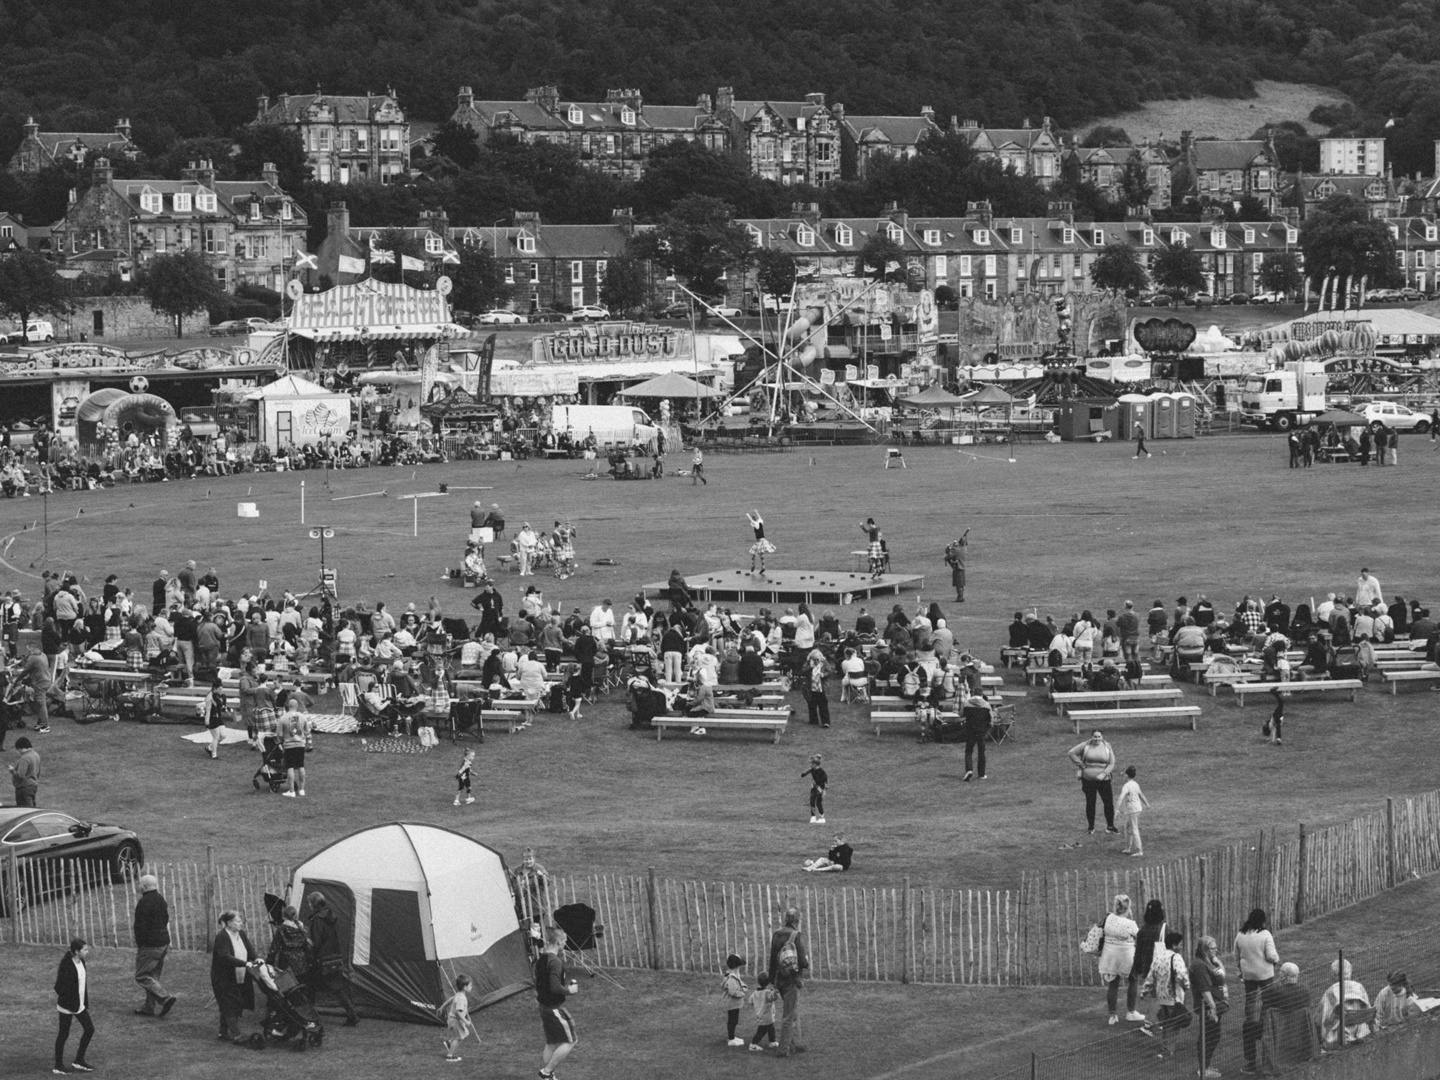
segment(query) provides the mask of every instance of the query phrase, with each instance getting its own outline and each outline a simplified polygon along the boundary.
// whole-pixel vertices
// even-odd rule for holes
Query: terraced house
[[[115,179],[109,159],[100,158],[93,166],[90,185],[74,199],[64,218],[51,229],[53,251],[67,265],[100,274],[127,274],[157,256],[185,251],[200,252],[214,271],[217,284],[230,291],[243,282],[281,290],[298,251],[304,250],[307,220],[303,210],[279,187],[276,167],[267,163],[259,180],[217,181],[212,163],[203,161],[187,166],[179,180],[155,178]]]
[[[9,171],[21,174],[32,174],[53,166],[65,164],[83,165],[91,154],[102,155],[112,161],[137,159],[141,149],[131,140],[131,124],[125,117],[117,120],[114,129],[108,132],[44,132],[33,117],[28,117],[23,129],[23,139],[9,162]]]
[[[280,126],[298,131],[314,179],[323,183],[386,182],[408,173],[410,166],[410,137],[408,121],[392,88],[383,94],[327,95],[318,90],[314,94],[259,96],[254,124]]]

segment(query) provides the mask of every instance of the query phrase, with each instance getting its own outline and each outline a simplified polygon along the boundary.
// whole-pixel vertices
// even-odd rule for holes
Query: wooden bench
[[[1410,657],[1376,660],[1375,669],[1382,672],[1391,671],[1420,670],[1435,666],[1421,654],[1415,654]]]
[[[1030,652],[1028,647],[1016,647],[1006,646],[1001,649],[1000,656],[1002,666],[1008,668],[1016,666],[1024,666],[1028,660]]]
[[[1227,667],[1223,670],[1208,670],[1203,673],[1202,678],[1207,685],[1211,696],[1216,696],[1218,686],[1259,681],[1261,675],[1261,671],[1244,668],[1233,668]]]
[[[777,745],[788,724],[788,711],[778,715],[745,716],[723,715],[709,715],[697,717],[677,716],[655,716],[650,722],[656,733],[657,742],[661,741],[665,728],[704,729],[707,733],[712,729],[743,730],[767,730],[773,733],[773,742]]]
[[[157,676],[148,670],[134,671],[127,668],[119,669],[102,669],[71,667],[67,669],[69,678],[88,683],[120,683],[137,686],[148,685],[157,681]]]
[[[1440,667],[1430,665],[1424,668],[1415,669],[1383,670],[1381,675],[1389,685],[1393,695],[1398,695],[1398,687],[1401,682],[1433,682],[1440,681]]]
[[[742,700],[747,700],[753,704],[772,707],[779,706],[787,700],[786,695],[779,693],[750,693],[746,691],[720,691],[715,694],[717,703],[728,704],[733,704]]]
[[[894,710],[871,710],[867,723],[874,728],[877,739],[883,727],[909,726],[918,731],[919,725],[914,711]],[[952,722],[959,720],[959,714],[955,712],[940,712],[939,719]]]
[[[788,720],[793,713],[792,709],[788,707],[752,707],[717,705],[714,711],[697,718],[697,722],[701,723],[714,717],[748,719]]]
[[[1077,676],[1081,675],[1083,668],[1078,664],[1067,664],[1056,670],[1048,666],[1027,668],[1026,677],[1030,685],[1039,685],[1038,679],[1042,676],[1050,676],[1057,671],[1068,671]]]
[[[1082,720],[1107,725],[1112,721],[1119,719],[1160,719],[1177,718],[1189,720],[1192,731],[1197,730],[1197,722],[1202,710],[1198,706],[1147,706],[1107,709],[1078,709],[1069,711],[1075,733],[1080,734]]]
[[[1092,690],[1065,692],[1051,692],[1051,702],[1057,706],[1057,715],[1065,715],[1067,706],[1112,703],[1117,707],[1131,703],[1150,703],[1181,700],[1183,692],[1179,687],[1126,690]]]
[[[1268,693],[1277,689],[1283,694],[1341,692],[1348,692],[1351,703],[1355,700],[1356,692],[1364,686],[1360,679],[1307,679],[1282,682],[1266,682],[1236,683],[1231,685],[1231,689],[1241,706],[1244,706],[1246,696],[1251,693]]]

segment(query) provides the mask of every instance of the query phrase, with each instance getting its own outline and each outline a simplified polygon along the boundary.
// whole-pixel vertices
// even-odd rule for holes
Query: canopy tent
[[[291,374],[247,394],[246,400],[255,403],[257,414],[257,440],[277,451],[286,444],[307,445],[316,443],[324,437],[343,438],[349,428],[351,417],[351,401],[347,393],[333,391],[309,380]]]
[[[720,396],[718,392],[676,372],[667,372],[621,391],[616,396],[621,398],[678,399],[713,398]]]
[[[967,403],[963,398],[950,393],[938,385],[933,385],[918,393],[906,398],[901,399],[899,403],[904,406],[919,408],[943,408],[958,409]]]
[[[397,822],[360,830],[318,851],[295,870],[290,894],[298,900],[320,892],[337,916],[342,947],[352,965],[357,1004],[370,1016],[438,1024],[437,1008],[452,991],[454,976],[463,973],[472,978],[471,1008],[483,1007],[524,990],[533,984],[523,931],[520,927],[507,868],[498,851],[457,832],[434,825]]]
[[[1365,426],[1368,422],[1363,416],[1343,409],[1331,409],[1315,417],[1312,423],[1319,424],[1342,426]]]
[[[1000,388],[990,384],[985,384],[977,390],[962,395],[962,399],[965,404],[972,407],[992,407],[1013,404],[1015,398]]]

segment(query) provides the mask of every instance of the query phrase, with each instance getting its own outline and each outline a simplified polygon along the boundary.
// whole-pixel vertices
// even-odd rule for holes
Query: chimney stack
[[[113,179],[113,171],[109,158],[101,156],[96,159],[92,168],[92,183],[97,186],[111,183]]]
[[[261,173],[262,181],[267,184],[278,189],[279,187],[279,178],[278,169],[275,162],[267,162],[263,163]]]
[[[459,87],[457,95],[457,109],[462,110],[468,110],[473,108],[474,100],[474,93],[471,86],[465,85]]]

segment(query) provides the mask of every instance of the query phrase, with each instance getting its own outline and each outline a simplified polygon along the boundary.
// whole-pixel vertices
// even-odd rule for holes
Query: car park
[[[523,324],[528,321],[525,316],[519,313],[505,309],[494,309],[475,316],[474,322],[478,325],[514,325]]]
[[[1430,414],[1412,409],[1402,404],[1385,401],[1374,401],[1356,409],[1363,416],[1371,428],[1375,429],[1382,425],[1400,432],[1427,433],[1431,428]]]
[[[579,306],[573,309],[568,316],[568,321],[580,322],[604,320],[610,318],[610,313],[607,307],[592,304]]]
[[[136,833],[124,827],[85,821],[59,811],[24,807],[0,807],[0,858],[7,862],[13,857],[29,883],[23,891],[27,899],[36,900],[64,890],[68,881],[58,860],[74,860],[92,866],[116,883],[138,877],[144,860],[142,846]],[[5,893],[0,890],[0,904]]]

